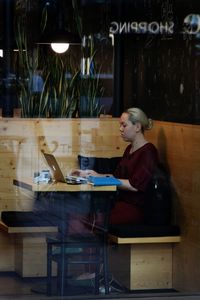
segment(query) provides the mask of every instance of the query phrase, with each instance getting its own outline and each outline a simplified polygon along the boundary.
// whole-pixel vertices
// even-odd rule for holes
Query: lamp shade
[[[52,50],[57,53],[63,53],[67,51],[69,47],[69,45],[77,45],[81,44],[81,39],[78,35],[68,31],[64,30],[57,30],[55,33],[49,34],[43,36],[38,44],[47,44],[51,45]]]
[[[58,30],[51,34],[47,34],[43,35],[38,43],[39,44],[43,44],[60,43],[77,44],[81,44],[81,39],[79,35],[77,34],[75,34],[66,30]]]

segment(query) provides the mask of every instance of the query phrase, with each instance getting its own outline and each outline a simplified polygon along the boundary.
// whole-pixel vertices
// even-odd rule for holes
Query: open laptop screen
[[[65,177],[64,177],[62,172],[59,166],[55,157],[54,156],[54,155],[47,153],[43,153],[47,163],[52,171],[53,172],[53,176],[55,180],[55,181],[60,182],[66,182]]]

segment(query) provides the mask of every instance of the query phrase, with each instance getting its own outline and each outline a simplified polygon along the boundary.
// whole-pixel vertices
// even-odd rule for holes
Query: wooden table
[[[0,228],[9,234],[11,237],[14,236],[15,242],[15,247],[14,251],[16,259],[15,260],[15,271],[23,277],[29,277],[46,276],[46,260],[47,256],[46,249],[46,234],[55,234],[58,230],[58,226],[42,227],[9,227],[2,223],[1,222]],[[13,184],[18,187],[24,189],[34,192],[101,192],[116,192],[116,186],[101,186],[95,187],[90,184],[83,184],[73,185],[65,183],[58,182],[54,182],[46,184],[45,183],[35,184],[32,179],[20,178],[22,179],[14,179]]]
[[[104,192],[108,191],[109,192],[116,191],[116,186],[94,186],[90,184],[74,184],[76,185],[59,182],[43,183],[41,183],[35,184],[32,179],[25,179],[21,178],[23,179],[14,179],[13,182],[14,185],[28,190],[30,191],[41,192],[82,192],[80,191],[87,192],[98,192],[102,191]]]

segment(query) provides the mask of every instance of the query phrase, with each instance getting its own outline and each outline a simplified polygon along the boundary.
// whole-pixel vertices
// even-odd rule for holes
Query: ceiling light
[[[70,16],[66,16],[66,1],[64,0],[57,0],[56,2],[55,0],[55,5],[57,13],[56,14],[56,22],[53,26],[49,27],[47,26],[42,35],[40,38],[40,42],[37,44],[47,44],[51,45],[51,48],[57,53],[64,53],[69,47],[69,45],[77,45],[75,44],[81,45],[82,41],[79,34],[77,33],[72,32],[68,29],[66,20]],[[48,6],[50,5],[50,1],[46,1],[46,5]],[[47,13],[48,15],[48,11],[47,9]],[[73,7],[70,8],[73,9]]]
[[[59,30],[53,34],[44,36],[38,44],[47,44],[51,45],[51,48],[57,53],[64,53],[69,47],[69,45],[80,45],[81,43],[81,38],[76,34],[63,30]],[[62,48],[64,50],[58,50]],[[65,47],[65,51],[64,49]]]
[[[65,52],[67,51],[69,47],[69,43],[51,43],[51,47],[53,51],[60,54]]]

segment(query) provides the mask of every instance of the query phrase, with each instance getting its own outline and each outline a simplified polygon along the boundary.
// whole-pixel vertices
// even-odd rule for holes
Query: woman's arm
[[[114,177],[113,176],[112,174],[102,174],[95,172],[97,171],[91,170],[83,170],[75,169],[77,170],[73,170],[70,175],[77,176],[86,177],[86,178],[90,176],[104,177],[106,176],[110,177]],[[122,184],[118,186],[118,188],[123,190],[134,191],[134,192],[139,191],[131,185],[128,179],[118,179],[120,180]]]
[[[70,173],[70,175],[75,176],[77,176],[86,177],[86,178],[90,176],[103,177],[107,176],[108,177],[113,177],[113,175],[111,174],[102,174],[95,172],[97,171],[91,170],[86,170],[74,169],[76,170],[72,170]]]
[[[130,184],[129,180],[127,179],[118,179],[120,180],[122,184],[118,186],[118,189],[130,191],[137,192],[138,190]]]

